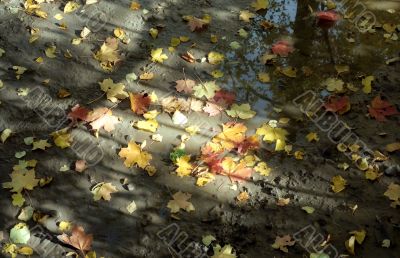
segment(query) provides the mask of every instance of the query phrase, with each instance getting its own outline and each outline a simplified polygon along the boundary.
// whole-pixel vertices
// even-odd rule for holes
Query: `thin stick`
[[[105,94],[105,91],[102,95],[95,99],[90,101],[87,103],[85,104],[90,104],[97,101],[102,98]]]

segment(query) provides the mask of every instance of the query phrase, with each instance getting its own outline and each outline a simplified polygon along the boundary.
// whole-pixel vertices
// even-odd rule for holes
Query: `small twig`
[[[90,104],[99,100],[106,94],[105,91],[102,95],[97,98],[86,103],[86,104]]]

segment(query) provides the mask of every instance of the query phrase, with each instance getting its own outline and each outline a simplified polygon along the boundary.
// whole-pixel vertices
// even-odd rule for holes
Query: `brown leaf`
[[[79,226],[77,226],[72,229],[72,234],[73,235],[69,236],[64,233],[64,234],[58,236],[58,239],[63,242],[79,250],[83,253],[84,253],[91,250],[91,246],[93,241],[93,235],[91,234],[86,234],[84,231],[83,227]]]
[[[194,87],[196,83],[194,80],[186,79],[176,80],[176,85],[175,87],[178,92],[183,92],[188,94],[192,93]]]
[[[129,93],[130,100],[131,104],[131,110],[135,113],[139,115],[141,115],[147,112],[148,107],[150,106],[151,100],[147,93],[143,94],[137,93],[138,94]]]
[[[87,167],[86,161],[84,160],[77,160],[75,164],[75,171],[80,172],[80,173],[84,171]]]

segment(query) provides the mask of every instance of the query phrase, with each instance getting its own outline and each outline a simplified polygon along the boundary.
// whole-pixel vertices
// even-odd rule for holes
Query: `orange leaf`
[[[139,115],[141,115],[147,112],[147,110],[151,102],[151,98],[149,97],[147,93],[143,94],[138,93],[138,94],[129,93],[130,100],[131,104],[131,110],[135,113]]]

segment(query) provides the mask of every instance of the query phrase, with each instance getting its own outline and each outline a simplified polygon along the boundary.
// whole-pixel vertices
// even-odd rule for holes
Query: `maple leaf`
[[[286,253],[288,253],[287,245],[288,246],[292,246],[296,243],[295,242],[294,240],[291,240],[291,236],[290,235],[286,235],[282,237],[277,236],[275,242],[272,246],[274,249],[278,249]]]
[[[103,115],[102,115],[91,122],[90,125],[91,126],[93,130],[99,130],[103,127],[105,131],[110,132],[114,130],[115,128],[115,124],[119,123],[119,122],[118,118],[112,115],[112,111],[107,108],[98,108],[93,111],[93,112],[97,112],[97,110],[101,111],[97,113],[103,112]]]
[[[40,141],[35,141],[33,142],[33,146],[32,150],[41,149],[41,150],[45,150],[45,149],[50,147],[53,146],[46,141],[48,140],[38,140]]]
[[[56,146],[60,147],[62,149],[66,148],[71,146],[72,139],[70,134],[65,130],[61,130],[59,131],[53,132],[51,135],[53,136],[53,140]]]
[[[108,78],[109,79],[104,79],[103,82],[99,82],[100,87],[102,91],[104,91],[107,95],[107,99],[114,103],[121,99],[125,99],[129,96],[127,92],[123,89],[125,89],[125,85],[121,83],[114,83],[112,79]]]
[[[33,188],[37,186],[40,180],[35,178],[35,172],[33,169],[29,170],[23,169],[25,170],[14,171],[10,174],[11,180],[11,182],[9,182],[3,183],[3,188],[7,188],[5,189],[11,188],[10,192],[20,192],[24,189],[29,190],[33,190]]]
[[[288,57],[287,56],[294,51],[293,44],[290,42],[285,40],[281,40],[272,45],[271,49],[274,54],[284,57]]]
[[[194,211],[195,209],[192,203],[188,201],[191,197],[191,194],[187,193],[184,193],[179,191],[172,196],[174,200],[170,200],[167,205],[167,206],[171,211],[171,213],[176,213],[180,211],[180,209],[182,209],[188,212]]]
[[[271,169],[272,168],[268,167],[267,163],[263,162],[259,162],[254,168],[255,171],[259,173],[264,176],[269,176],[270,172],[271,172]]]
[[[180,92],[184,91],[183,92],[188,94],[192,93],[194,85],[195,87],[196,82],[193,80],[186,79],[183,79],[175,81],[176,82],[176,86],[175,86],[177,91]]]
[[[162,53],[163,52],[163,48],[156,48],[158,49],[151,50],[151,59],[154,63],[155,62],[163,63],[164,60],[168,59],[168,57],[167,55]]]
[[[101,47],[99,51],[97,51],[95,55],[94,53],[94,58],[100,62],[100,66],[105,70],[107,71],[111,71],[113,70],[115,65],[120,61],[120,56],[118,52],[118,41],[116,38],[110,37],[106,39],[106,40]]]
[[[328,99],[328,100],[324,105],[327,111],[331,111],[337,113],[341,115],[349,111],[351,107],[350,103],[349,98],[348,96],[336,97],[338,96],[330,96]]]
[[[269,142],[276,142],[275,150],[277,151],[281,150],[285,150],[284,149],[286,145],[286,137],[288,133],[285,129],[281,128],[273,127],[272,126],[268,124],[264,124],[264,125],[256,130],[256,134],[262,136],[263,136],[263,140]]]
[[[131,109],[135,114],[142,115],[147,112],[148,107],[150,106],[151,100],[151,99],[147,93],[142,94],[140,93],[135,94],[131,93],[129,93],[130,101],[131,105]]]
[[[119,154],[120,157],[125,159],[124,163],[126,167],[131,167],[136,164],[141,168],[144,169],[148,164],[149,166],[149,162],[152,158],[152,155],[146,151],[142,151],[139,145],[137,145],[134,141],[130,141],[127,148],[122,148]]]
[[[72,124],[76,124],[78,120],[86,121],[87,119],[88,113],[90,112],[87,108],[83,107],[82,107],[78,104],[77,104],[73,107],[72,107],[70,112],[68,113],[67,118],[70,119]]]
[[[222,89],[217,91],[216,91],[213,99],[214,99],[215,102],[222,106],[229,106],[234,103],[236,98],[236,94]]]
[[[257,135],[253,135],[248,137],[247,137],[241,142],[237,144],[236,148],[238,149],[238,153],[242,155],[246,154],[249,150],[254,150],[259,148],[260,143],[258,138]]]
[[[234,182],[241,182],[251,177],[253,170],[254,169],[246,167],[246,163],[242,160],[238,165],[231,157],[227,157],[222,160],[221,164],[223,171],[224,174],[228,176]]]
[[[209,114],[209,116],[215,116],[219,115],[224,108],[220,106],[217,104],[211,102],[207,102],[205,108],[204,106],[203,111]]]
[[[79,250],[84,254],[86,251],[90,251],[93,240],[93,235],[91,234],[86,234],[82,226],[76,226],[72,229],[71,236],[68,236],[68,235],[64,233],[61,235],[57,236],[58,239],[63,242]]]
[[[399,114],[399,113],[396,107],[387,101],[383,100],[382,100],[380,96],[376,96],[371,102],[371,105],[368,110],[371,117],[375,118],[377,121],[382,122],[387,121],[386,116],[390,116]]]
[[[201,112],[203,108],[203,102],[200,100],[198,100],[194,98],[190,98],[188,101],[190,106],[190,109],[196,112]]]
[[[269,5],[269,1],[267,0],[256,0],[256,1],[251,4],[251,6],[256,10],[254,11],[264,10],[262,9],[267,9]]]
[[[215,81],[210,81],[208,82],[202,83],[197,85],[192,89],[194,89],[194,93],[193,95],[198,98],[202,98],[204,96],[208,99],[209,99],[213,98],[216,92],[216,91],[220,90],[220,88],[216,83]]]
[[[183,111],[189,111],[190,103],[184,99],[182,98],[178,98],[173,96],[169,96],[165,98],[164,97],[161,101],[161,104],[163,108],[164,111],[168,113],[173,113],[178,110]]]
[[[245,22],[250,22],[250,19],[252,19],[257,15],[247,10],[242,10],[239,15],[239,19]]]
[[[249,104],[247,102],[246,104],[236,105],[238,104],[233,104],[231,107],[231,109],[226,111],[226,113],[230,116],[235,118],[238,117],[242,119],[249,119],[255,116],[256,114],[256,112],[251,110],[251,108]]]
[[[223,131],[212,139],[212,142],[220,144],[223,148],[229,151],[236,147],[238,143],[242,142],[245,138],[244,134],[247,130],[247,128],[244,124],[240,123],[227,123],[222,125],[223,127]]]
[[[192,32],[197,31],[201,31],[205,29],[209,23],[207,20],[201,19],[196,17],[192,17],[188,22],[189,27]]]
[[[175,162],[175,164],[177,167],[176,171],[178,176],[181,177],[190,175],[191,171],[193,170],[193,166],[190,162],[190,155],[185,155],[178,157]]]
[[[218,246],[213,248],[214,250],[214,255],[210,258],[236,258],[237,256],[231,252],[233,252],[233,250],[232,246],[228,245],[223,246],[222,248]]]
[[[206,145],[201,148],[201,155],[200,160],[207,164],[211,171],[218,174],[222,172],[222,165],[221,167],[222,158],[220,158],[221,152],[222,151],[216,152],[215,153],[210,145]]]
[[[111,193],[113,193],[118,192],[117,188],[111,183],[108,183],[103,182],[96,184],[92,189],[91,191],[94,196],[93,197],[95,201],[102,199],[109,201],[111,200]]]

